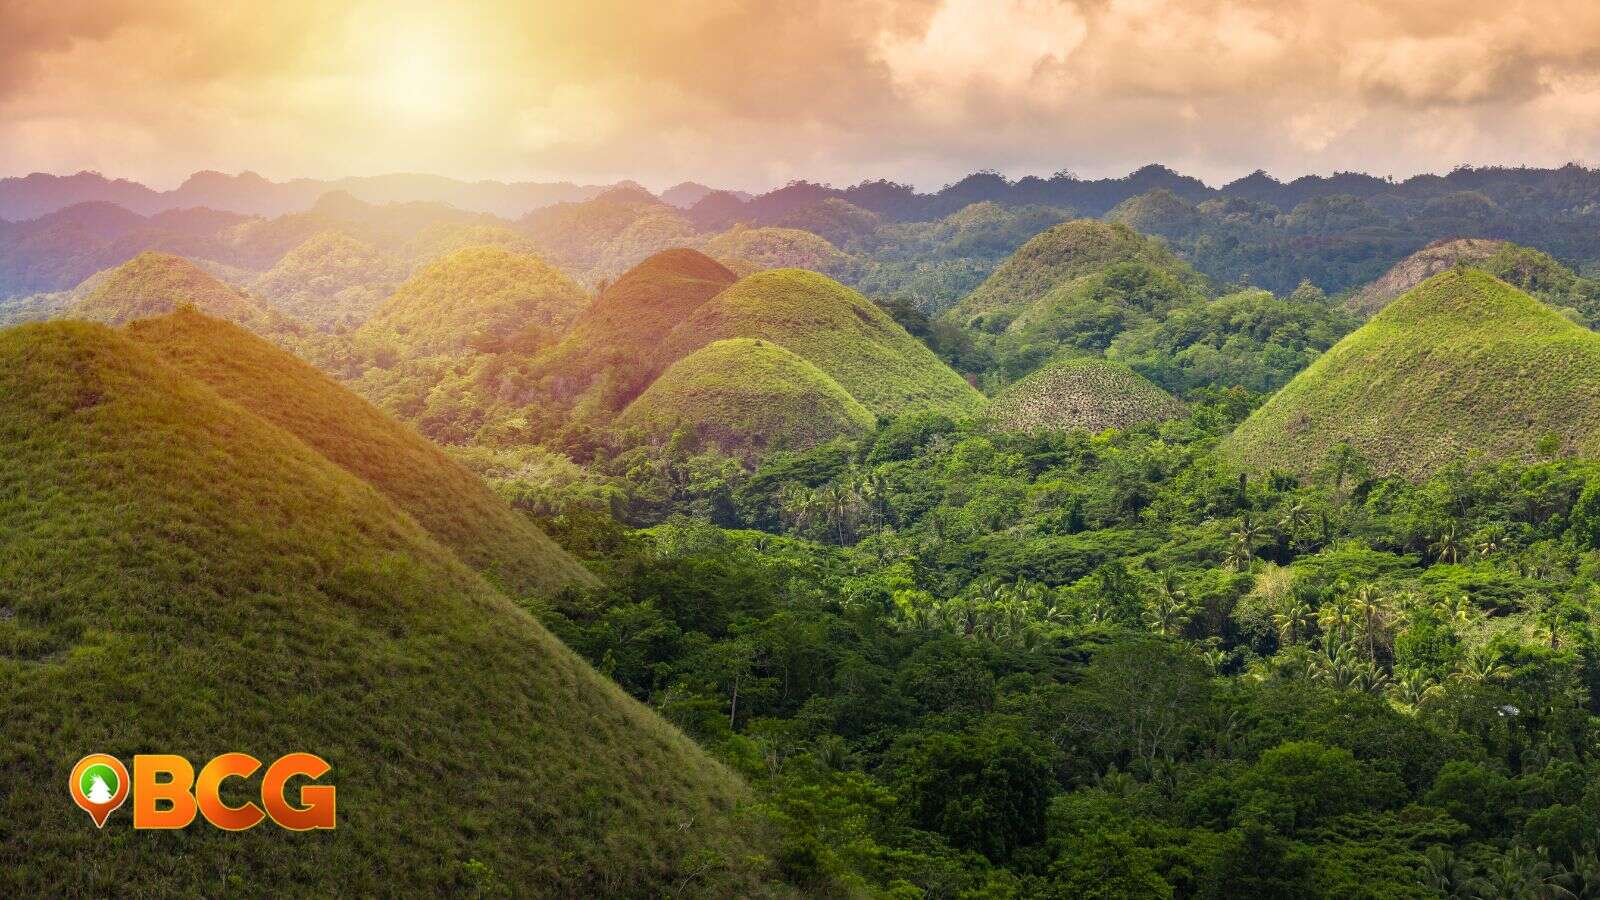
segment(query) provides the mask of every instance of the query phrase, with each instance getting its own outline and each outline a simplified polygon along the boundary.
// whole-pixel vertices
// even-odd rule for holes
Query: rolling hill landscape
[[[537,883],[554,893],[651,893],[691,883],[719,892],[753,890],[758,837],[731,818],[746,795],[738,780],[665,722],[620,692],[467,568],[381,493],[303,442],[159,360],[150,349],[99,324],[24,325],[0,333],[0,472],[6,606],[0,688],[8,788],[0,834],[7,894],[201,892],[266,878],[317,894],[405,885],[439,892],[466,889],[490,872],[497,885]],[[338,828],[311,842],[275,828],[239,835],[207,828],[117,844],[81,827],[80,812],[60,802],[58,759],[87,747],[120,755],[161,747],[202,758],[241,746],[268,757],[313,746],[338,772]],[[86,852],[98,855],[102,865],[78,865]]]
[[[196,4],[0,3],[0,898],[321,897],[931,900],[1592,900],[1600,898],[1600,132],[1600,18],[1581,3],[1006,2],[702,3]],[[289,781],[207,763],[292,753],[327,762]]]

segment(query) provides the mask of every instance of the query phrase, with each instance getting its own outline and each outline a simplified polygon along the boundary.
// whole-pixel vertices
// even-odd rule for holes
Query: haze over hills
[[[254,873],[314,893],[381,892],[397,884],[446,893],[463,883],[473,859],[507,881],[563,894],[654,894],[691,882],[715,893],[756,891],[758,834],[730,820],[746,789],[688,739],[617,689],[464,566],[386,498],[300,441],[156,359],[152,352],[101,325],[50,322],[0,332],[0,499],[7,595],[0,660],[0,727],[13,780],[0,803],[0,845],[27,861],[0,869],[7,895],[204,892],[215,888],[219,871]],[[123,757],[157,746],[202,759],[243,747],[266,759],[311,748],[334,766],[338,827],[311,840],[271,826],[242,835],[204,827],[160,836],[169,847],[154,864],[144,842],[106,841],[61,794],[59,765],[89,747]]]
[[[87,292],[64,311],[66,316],[118,325],[137,319],[163,315],[176,311],[179,304],[189,304],[208,315],[237,322],[259,330],[270,328],[276,316],[274,311],[204,272],[188,260],[168,254],[147,252],[95,278]]]
[[[1224,440],[1223,448],[1232,458],[1256,470],[1277,469],[1305,476],[1325,466],[1335,445],[1347,442],[1376,473],[1422,478],[1447,463],[1482,453],[1481,461],[1537,458],[1542,440],[1552,439],[1554,452],[1566,455],[1596,453],[1600,439],[1600,336],[1490,275],[1469,269],[1455,269],[1439,274],[1388,305],[1368,323],[1341,341],[1270,399]]]

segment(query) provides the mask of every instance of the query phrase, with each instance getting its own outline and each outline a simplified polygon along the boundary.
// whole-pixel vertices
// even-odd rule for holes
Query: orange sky
[[[761,188],[802,176],[844,183],[883,176],[931,187],[986,166],[1012,175],[1068,168],[1087,176],[1118,174],[1155,160],[1218,182],[1260,167],[1284,176],[1349,168],[1403,175],[1469,163],[1600,163],[1600,4],[1585,0],[1345,0],[875,0],[648,2],[324,2],[220,3],[195,0],[0,0],[0,174],[94,169],[168,188],[194,169],[255,170],[274,178],[422,171],[472,178],[607,180],[631,176],[658,188],[689,177],[722,186]]]

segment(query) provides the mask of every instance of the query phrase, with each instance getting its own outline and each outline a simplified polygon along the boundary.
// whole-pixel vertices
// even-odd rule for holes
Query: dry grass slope
[[[187,309],[170,316],[133,323],[128,334],[172,365],[273,424],[282,427],[355,476],[374,486],[471,566],[513,595],[547,594],[568,585],[593,583],[595,578],[523,516],[508,506],[475,476],[413,430],[393,420],[325,374],[271,344],[236,327]]]
[[[11,897],[271,894],[303,896],[533,892],[553,896],[660,896],[691,891],[730,896],[763,892],[758,832],[735,818],[745,789],[684,736],[605,680],[453,556],[382,495],[297,439],[164,363],[150,350],[102,325],[70,322],[20,326],[0,333],[0,737],[0,893]],[[183,831],[131,834],[124,808],[99,832],[63,797],[62,777],[90,749],[122,757],[160,749],[200,761],[229,750],[271,759],[289,751],[316,751],[332,764],[340,817],[335,831],[299,835],[269,826],[234,834],[199,824]],[[239,803],[247,786],[238,783],[225,799]]]
[[[1261,407],[1223,442],[1224,450],[1244,466],[1259,470],[1274,468],[1305,475],[1321,466],[1336,443],[1349,442],[1379,473],[1421,478],[1447,463],[1481,453],[1485,459],[1533,460],[1541,438],[1557,436],[1562,454],[1593,454],[1600,439],[1600,337],[1522,292],[1483,272],[1458,269],[1439,274],[1390,304],[1364,326],[1338,343]]]
[[[257,329],[268,327],[274,318],[273,311],[208,274],[186,259],[165,253],[145,252],[115,268],[92,277],[93,287],[64,311],[67,317],[119,325],[133,320],[168,314],[181,305],[190,305],[212,316],[229,320]]]
[[[1098,358],[1081,358],[1047,365],[1018,382],[992,401],[985,411],[985,419],[1001,430],[1029,432],[1085,430],[1095,434],[1110,428],[1122,429],[1184,416],[1185,407],[1166,391],[1121,364]]]

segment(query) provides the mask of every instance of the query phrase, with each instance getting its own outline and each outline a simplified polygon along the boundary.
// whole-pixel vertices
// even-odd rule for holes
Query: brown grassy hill
[[[99,324],[56,321],[0,331],[0,772],[0,893],[5,896],[426,895],[662,896],[685,893],[740,897],[768,892],[761,832],[735,817],[747,793],[738,780],[679,732],[602,677],[444,548],[384,496],[291,435],[161,361],[148,348]],[[64,774],[89,750],[130,758],[157,749],[202,762],[224,751],[246,751],[265,761],[300,750],[326,758],[338,796],[334,830],[297,834],[269,824],[235,834],[200,823],[180,831],[132,834],[125,806],[98,831],[64,795]]]
[[[571,399],[597,391],[606,396],[593,398],[602,409],[618,410],[640,392],[657,371],[646,364],[667,334],[701,305],[736,281],[734,274],[721,264],[696,250],[675,249],[656,254],[633,268],[604,289],[595,302],[580,315],[561,342],[538,357],[535,368],[562,386],[560,393]]]
[[[1184,416],[1184,406],[1166,391],[1121,364],[1097,357],[1072,359],[1045,366],[1016,383],[993,400],[985,410],[984,418],[999,429],[1013,431],[1068,431],[1080,428],[1095,434],[1110,428],[1122,429]]]
[[[593,584],[594,578],[526,518],[513,510],[476,477],[414,431],[398,423],[326,375],[275,346],[236,327],[187,309],[172,315],[131,324],[128,334],[173,366],[272,423],[292,433],[356,477],[370,483],[470,565],[515,595],[548,593],[570,584]]]

